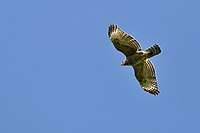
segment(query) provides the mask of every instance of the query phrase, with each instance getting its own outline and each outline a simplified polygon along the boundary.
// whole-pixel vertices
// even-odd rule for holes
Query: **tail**
[[[154,45],[146,50],[145,51],[149,53],[148,56],[149,54],[149,58],[153,56],[157,55],[162,52],[161,51],[161,50],[159,46],[160,45],[155,44]]]

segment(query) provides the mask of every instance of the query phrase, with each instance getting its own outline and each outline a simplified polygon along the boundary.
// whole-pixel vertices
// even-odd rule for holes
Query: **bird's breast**
[[[132,55],[127,57],[127,59],[130,63],[131,64],[134,66],[143,62],[146,58],[143,53],[143,51],[136,51],[136,53]]]

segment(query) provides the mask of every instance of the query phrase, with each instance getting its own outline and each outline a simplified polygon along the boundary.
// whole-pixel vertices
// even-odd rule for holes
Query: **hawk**
[[[123,53],[126,57],[126,58],[121,64],[121,66],[132,66],[134,70],[136,79],[137,79],[143,89],[148,92],[154,95],[157,95],[161,92],[158,90],[158,86],[155,71],[153,64],[149,59],[150,58],[161,53],[161,51],[160,47],[156,44],[155,44],[151,47],[143,51],[142,52],[141,47],[138,41],[133,37],[122,30],[116,25],[110,25],[108,29],[108,34],[109,38],[112,42],[117,50]]]

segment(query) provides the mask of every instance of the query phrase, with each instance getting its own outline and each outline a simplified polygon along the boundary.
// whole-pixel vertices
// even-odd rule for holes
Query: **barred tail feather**
[[[159,46],[160,45],[155,44],[154,45],[146,50],[145,51],[149,53],[149,58],[153,56],[157,55],[162,52],[161,51],[161,50]]]

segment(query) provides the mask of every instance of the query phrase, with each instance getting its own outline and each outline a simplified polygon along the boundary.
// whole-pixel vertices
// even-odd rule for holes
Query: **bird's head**
[[[129,60],[124,60],[123,62],[122,60],[121,66],[129,66],[131,64],[127,61]]]

